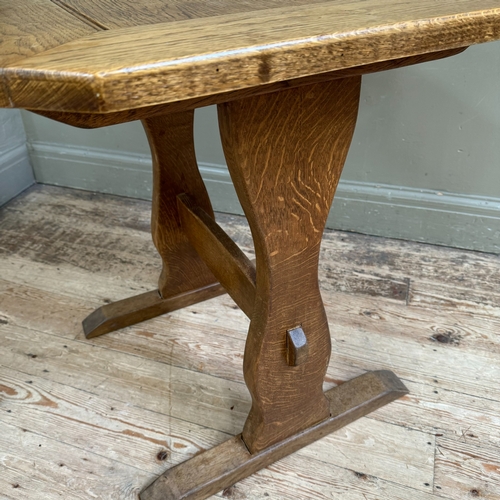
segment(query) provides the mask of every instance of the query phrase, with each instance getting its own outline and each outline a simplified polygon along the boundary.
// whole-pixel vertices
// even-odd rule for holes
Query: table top
[[[134,109],[255,87],[262,85],[416,55],[457,48],[500,39],[500,0],[169,0],[0,0],[0,107],[17,107],[38,110],[86,113],[105,113]]]

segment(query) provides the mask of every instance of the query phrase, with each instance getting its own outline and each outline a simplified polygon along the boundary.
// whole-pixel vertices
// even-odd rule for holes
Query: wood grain
[[[94,1],[90,0],[58,0],[58,3],[63,4],[82,15],[110,29],[185,20],[245,12],[250,12],[283,6],[283,0],[240,0],[236,2],[229,0],[219,0],[215,2],[208,2],[204,0],[174,0],[166,3],[162,0],[122,0],[118,2],[111,0]],[[314,3],[319,3],[325,0],[289,0],[286,5],[293,6]]]
[[[420,323],[422,312],[432,310],[432,317],[418,333],[420,340],[430,342],[429,337],[447,327],[454,327],[462,338],[454,347],[492,352],[498,349],[493,331],[500,327],[494,313],[500,301],[500,294],[497,284],[500,280],[500,270],[493,255],[431,245],[423,246],[400,240],[392,240],[338,231],[327,231],[323,236],[320,263],[320,284],[323,291],[336,297],[363,297],[368,309],[387,319],[379,323],[375,316],[363,315],[361,308],[356,316],[363,326],[381,324],[394,325],[393,336],[405,329],[405,321]],[[115,300],[149,290],[154,286],[161,264],[151,240],[150,229],[151,203],[122,197],[37,185],[23,196],[2,207],[2,243],[0,250],[3,259],[8,259],[12,267],[7,266],[3,277],[15,280],[23,275],[20,264],[31,260],[39,263],[40,290],[58,290],[66,297],[83,297],[100,304],[106,299]],[[254,259],[253,241],[244,219],[217,213],[217,220],[249,258]],[[392,286],[398,289],[404,285],[409,291],[409,301],[392,291]],[[81,273],[81,281],[75,294],[71,269]],[[339,313],[348,322],[348,305],[340,307]],[[60,278],[57,286],[57,275],[50,273],[51,265],[59,267]],[[93,288],[86,273],[95,273],[95,284]],[[84,244],[85,239],[93,239],[92,248]],[[491,328],[484,330],[485,317]],[[9,259],[15,257],[20,259],[17,264]],[[453,310],[453,320],[449,315]]]
[[[128,428],[154,438],[162,434],[176,454],[176,464],[226,440],[228,435],[206,428],[214,425],[229,433],[240,432],[250,405],[240,370],[248,320],[227,295],[91,341],[82,338],[80,319],[106,299],[115,300],[153,288],[161,265],[149,235],[150,202],[38,185],[0,210],[0,365],[10,369],[9,378],[0,374],[0,385],[64,400],[55,426],[50,406],[34,405],[35,396],[24,402],[0,392],[0,458],[2,465],[0,489],[5,497],[20,500],[86,499],[93,496],[115,500],[136,500],[138,491],[175,462],[157,462],[155,445],[146,441],[138,447],[150,451],[148,460],[138,457],[145,469],[123,463],[122,457],[94,454],[95,438],[111,431],[113,452],[125,450],[132,437],[114,431]],[[471,498],[473,489],[488,499],[498,497],[500,479],[495,470],[500,453],[499,342],[500,303],[496,289],[500,274],[500,256],[329,230],[322,239],[320,280],[335,351],[328,368],[325,389],[363,373],[369,367],[390,367],[403,375],[410,394],[246,479],[213,498],[259,500],[280,499],[328,500],[334,497],[350,500],[427,500]],[[251,237],[243,218],[218,215],[216,220],[250,257]],[[410,278],[410,302],[390,296],[387,282],[399,281]],[[453,329],[454,343],[431,341],[430,336]],[[149,422],[145,431],[137,427],[139,422]]]
[[[318,4],[277,8],[184,21],[115,29],[78,39],[37,56],[13,63],[2,69],[2,75],[13,106],[44,110],[83,112],[106,112],[119,111],[195,98],[352,67],[442,50],[453,49],[500,38],[499,8],[496,0],[460,0],[441,2],[426,0],[417,3],[406,0],[367,0],[363,2],[351,1],[331,1]]]
[[[191,192],[195,198],[211,215],[203,211],[206,218],[214,217],[206,189],[199,173],[194,150],[193,129],[194,111],[187,112],[146,118],[143,122],[152,152],[153,162],[153,193],[151,230],[154,243],[162,259],[163,265],[159,280],[158,289],[100,307],[83,320],[84,332],[88,338],[105,334],[120,328],[131,325],[200,301],[212,298],[225,292],[191,245],[187,234],[182,226],[177,201],[177,195]]]
[[[161,472],[227,439],[234,429],[241,429],[249,407],[249,396],[243,384],[182,369],[162,370],[162,362],[145,363],[138,367],[138,352],[125,354],[117,350],[90,344],[84,340],[65,340],[69,353],[61,356],[63,340],[53,335],[31,334],[20,328],[8,328],[5,352],[9,349],[16,351],[4,357],[4,364],[21,371],[17,378],[21,384],[30,379],[37,387],[42,384],[45,389],[52,384],[56,393],[63,391],[63,386],[68,386],[67,397],[74,402],[76,388],[81,401],[89,391],[94,397],[89,404],[89,422],[98,421],[97,413],[104,413],[112,420],[91,431],[93,438],[113,427],[113,419],[126,415],[127,423],[136,421],[135,432],[147,422],[144,446],[151,446],[146,438],[160,434],[166,436],[167,450],[176,452],[160,471],[155,461],[146,470]],[[353,470],[362,470],[379,478],[401,484],[416,490],[429,491],[425,484],[432,479],[434,449],[428,442],[434,440],[435,430],[413,430],[411,425],[393,425],[379,418],[375,412],[370,418],[357,421],[344,430],[324,438],[313,447],[300,450],[298,455],[308,460],[319,458],[325,463]],[[62,407],[57,422],[61,426],[66,415],[75,417],[71,404]],[[74,429],[74,421],[70,421],[60,438],[72,445],[71,434]],[[404,399],[390,407],[401,417],[404,413]],[[34,423],[33,413],[18,412],[25,420],[18,425]],[[49,437],[55,428],[52,418],[48,430],[49,421],[41,427]],[[221,347],[210,345],[210,349],[202,358],[207,359]],[[85,370],[91,362],[95,370]],[[201,357],[193,353],[191,360]],[[87,362],[77,359],[87,356]],[[9,422],[15,421],[15,416],[10,416]],[[121,437],[115,433],[109,439]],[[33,359],[25,353],[38,356]],[[235,370],[228,375],[234,377]],[[205,322],[205,336],[208,327]],[[235,371],[242,371],[239,365]],[[414,409],[416,419],[418,408]],[[80,417],[82,412],[77,404]]]
[[[163,299],[157,290],[135,296],[102,306],[94,311],[83,320],[83,328],[86,338],[92,338],[138,323],[145,321],[160,315],[165,314],[226,293],[226,289],[217,283],[208,286]]]
[[[256,272],[253,264],[214,220],[206,212],[196,205],[188,195],[184,194],[178,196],[178,205],[183,228],[194,248],[232,298],[237,303],[247,316],[251,317],[254,309]]]
[[[124,464],[141,469],[153,468],[152,472],[161,470],[163,464],[149,460],[149,455],[160,449],[170,449],[166,426],[161,427],[161,419],[152,411],[148,418],[141,414],[143,421],[134,421],[134,415],[138,412],[132,408],[126,412],[126,405],[114,401],[107,403],[99,398],[91,397],[84,391],[72,389],[35,377],[27,378],[24,374],[1,366],[0,373],[2,384],[2,397],[4,409],[11,411],[1,417],[9,425],[18,425],[22,417],[22,424],[36,431],[37,412],[43,412],[45,423],[43,429],[39,429],[40,434],[48,436],[57,436],[58,440],[80,449],[84,448],[88,436],[94,441],[93,452],[99,455],[115,459]],[[175,453],[178,462],[182,460],[182,449],[177,451],[174,447],[170,454]],[[86,432],[78,432],[79,423],[86,422]],[[123,439],[113,438],[121,434]]]
[[[30,57],[73,40],[97,32],[97,28],[90,26],[64,11],[49,0],[26,0],[22,2],[14,2],[10,0],[0,0],[0,32],[2,37],[0,43],[0,66],[2,67],[18,60]]]
[[[435,479],[435,483],[439,490],[444,495],[457,498],[479,498],[487,500],[495,500],[500,497],[500,461],[499,456],[495,449],[487,450],[478,446],[470,436],[474,436],[474,430],[465,428],[463,436],[458,441],[439,437],[437,441],[438,452],[436,458],[438,467]]]
[[[199,289],[218,282],[195,251],[182,228],[177,202],[177,194],[188,193],[206,213],[213,217],[213,210],[204,184],[199,172],[194,149],[193,129],[194,111],[187,112],[154,117],[145,119],[143,123],[151,149],[153,160],[153,193],[151,230],[154,243],[163,260],[163,265],[158,287],[161,297],[165,299],[193,290]]]
[[[245,380],[253,399],[252,409],[243,430],[243,438],[251,453],[259,451],[326,418],[330,412],[323,394],[322,385],[331,350],[329,330],[317,282],[318,257],[323,230],[354,130],[357,115],[361,78],[354,77],[218,105],[222,143],[231,176],[251,228],[255,246],[257,275],[256,298],[245,350],[244,366]],[[299,366],[289,367],[286,357],[286,331],[298,326],[302,327],[308,339],[308,359]]]
[[[200,107],[227,102],[240,99],[320,82],[400,68],[410,65],[418,64],[452,56],[463,52],[467,47],[459,48],[407,57],[340,70],[278,82],[207,96],[189,99],[161,105],[148,106],[121,112],[113,112],[104,114],[86,113],[69,113],[53,111],[32,111],[48,118],[74,126],[86,129],[98,128],[169,113],[175,113]]]
[[[106,30],[109,28],[105,24],[101,23],[70,5],[69,2],[65,2],[64,0],[49,0],[53,3],[73,16],[81,20],[85,23],[97,28],[97,30]]]
[[[64,443],[52,435],[48,437],[41,435],[40,427],[32,429],[22,416],[17,423],[12,424],[2,421],[2,432],[0,436],[0,447],[2,458],[2,474],[0,478],[0,487],[4,498],[24,500],[56,500],[62,496],[77,500],[87,500],[95,496],[96,485],[101,484],[100,493],[102,498],[110,500],[129,500],[136,499],[142,482],[147,481],[148,473],[139,469],[99,455],[88,450],[78,449],[71,444]],[[24,454],[29,450],[29,457]]]
[[[420,351],[425,344],[419,334],[426,329],[426,315],[433,316],[433,310],[411,312],[411,308],[399,307],[401,319],[406,316],[405,322],[400,321],[392,330],[389,319],[381,328],[373,320],[358,324],[358,309],[368,305],[363,295],[335,294],[325,291],[334,304],[326,308],[331,317],[336,313],[335,322],[331,324],[335,339],[335,355],[328,368],[327,379],[329,384],[361,374],[366,363],[356,357],[357,349],[352,348],[352,335],[360,336],[360,350],[366,344],[364,332],[376,332],[380,328],[387,336],[387,341],[377,340],[388,353],[391,360],[397,359],[396,370],[403,373],[411,395],[389,410],[378,410],[377,417],[396,426],[407,427],[431,434],[442,433],[449,439],[459,439],[463,430],[472,425],[477,445],[488,447],[500,446],[500,438],[497,429],[500,404],[491,399],[497,391],[498,368],[494,368],[499,354],[481,355],[475,354],[475,342],[466,346],[448,362],[441,362],[438,373],[433,358],[441,359],[449,357],[449,350],[456,347],[448,345],[434,353],[431,347],[427,356],[415,358],[414,353]],[[231,309],[230,301],[215,300],[212,304],[204,304],[202,308],[186,310],[186,317],[176,315],[150,322],[148,326],[138,327],[99,340],[99,345],[115,351],[125,352],[185,369],[197,371],[242,383],[241,368],[241,353],[244,347],[246,326],[242,313]],[[48,333],[70,339],[75,336],[82,310],[82,302],[74,299],[70,301],[55,292],[36,293],[30,288],[10,285],[0,298],[2,309],[11,324],[29,328],[35,324]],[[17,349],[19,353],[11,362],[25,370],[34,369],[42,376],[42,367],[21,353],[36,353],[41,360],[39,346],[47,345],[46,359],[57,355],[59,349],[45,336],[31,343],[18,333],[3,339],[4,349]],[[71,371],[71,362],[76,369],[81,366],[74,356],[62,362],[54,376],[62,383]],[[494,369],[483,373],[481,380],[474,379],[474,366],[492,365]],[[239,402],[233,410],[240,412],[240,420],[235,426],[242,425],[249,405]],[[496,330],[493,324],[483,318],[483,334]],[[382,305],[388,301],[383,297],[370,305],[382,314]],[[96,358],[95,364],[109,366],[110,358]],[[423,377],[419,366],[429,367],[429,377]],[[465,376],[457,377],[457,359]],[[207,336],[207,329],[215,323],[218,327]],[[225,311],[223,325],[219,318],[221,309]],[[71,316],[64,321],[64,311],[72,311]],[[68,329],[68,324],[76,324],[75,330]],[[409,353],[400,360],[402,352]],[[121,356],[115,362],[123,363]],[[222,391],[219,399],[225,399]],[[181,404],[190,406],[187,400]],[[400,331],[406,332],[404,339]]]
[[[49,0],[31,0],[20,2],[13,2],[9,0],[0,0],[0,68],[18,60],[26,58],[55,47],[80,37],[96,32],[96,28],[89,25],[75,18],[55,5]],[[12,107],[8,90],[0,76],[0,107]]]
[[[406,394],[407,390],[403,383],[390,371],[367,373],[327,392],[326,397],[330,405],[330,417],[320,423],[286,439],[263,451],[255,453],[249,453],[241,434],[206,452],[198,455],[192,459],[168,471],[142,492],[140,496],[141,500],[159,500],[167,498],[181,500],[202,500],[288,455],[386,404]]]
[[[98,342],[90,344],[84,338],[73,341],[35,332],[29,345],[30,334],[21,328],[2,327],[2,332],[8,339],[7,345],[12,349],[15,336],[19,338],[18,348],[23,351],[6,353],[2,366],[19,370],[23,373],[58,382],[82,391],[90,391],[104,401],[119,401],[134,408],[139,408],[160,414],[168,413],[173,418],[224,433],[227,437],[240,433],[250,406],[250,398],[244,384],[169,365],[160,360],[142,365],[140,359],[132,353],[123,353],[118,350],[100,347]],[[213,446],[214,442],[206,442],[191,452],[196,453],[201,449]],[[184,433],[178,430],[178,437],[188,439],[190,431],[187,427]],[[162,426],[168,426],[168,418],[164,418]],[[58,361],[59,369],[52,363]],[[32,380],[29,376],[22,381]]]

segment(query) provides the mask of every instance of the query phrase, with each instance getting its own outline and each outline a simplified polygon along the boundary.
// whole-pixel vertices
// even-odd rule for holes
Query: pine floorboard
[[[150,203],[62,188],[37,185],[0,209],[0,498],[22,500],[83,499],[137,499],[138,492],[164,470],[240,432],[251,404],[242,373],[243,352],[249,321],[227,295],[94,339],[85,340],[80,321],[98,306],[155,288],[160,265],[149,234]],[[213,498],[246,499],[320,499],[363,500],[500,499],[500,256],[329,230],[323,239],[319,278],[332,334],[332,356],[324,386],[325,390],[371,369],[393,369],[409,388],[410,394],[219,493]],[[250,233],[244,218],[218,214],[220,224],[251,258],[253,252]]]

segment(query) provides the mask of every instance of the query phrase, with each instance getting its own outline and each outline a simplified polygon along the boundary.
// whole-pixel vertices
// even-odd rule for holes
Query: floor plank
[[[443,438],[438,438],[437,445],[435,488],[439,488],[440,492],[453,498],[462,499],[479,498],[493,500],[500,498],[500,459],[497,448],[488,449],[474,444],[474,440],[467,436],[471,434],[468,430],[459,441],[450,441]]]
[[[64,498],[82,500],[93,498],[104,498],[116,500],[131,500],[136,498],[144,483],[149,480],[149,475],[138,468],[127,466],[120,462],[97,455],[86,449],[77,448],[19,426],[9,424],[2,419],[2,431],[0,435],[0,447],[2,459],[2,473],[0,477],[0,497],[23,500],[30,499],[59,499]]]
[[[80,330],[83,317],[102,304],[154,289],[160,265],[149,236],[150,205],[146,202],[39,185],[0,209],[0,468],[0,498],[48,500],[63,498],[131,499],[160,472],[240,431],[251,403],[242,375],[242,355],[249,321],[227,295],[88,341]],[[216,495],[220,498],[247,499],[453,499],[500,498],[500,392],[497,381],[500,377],[500,294],[498,290],[500,260],[498,256],[339,232],[328,231],[323,240],[319,279],[332,333],[332,356],[325,382],[326,389],[371,369],[390,368],[403,378],[410,394]],[[218,214],[219,222],[250,257],[254,254],[247,222],[239,217]]]

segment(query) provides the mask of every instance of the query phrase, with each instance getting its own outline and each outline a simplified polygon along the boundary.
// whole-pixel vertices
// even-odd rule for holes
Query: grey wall
[[[364,77],[358,125],[329,221],[329,227],[500,253],[500,94],[498,86],[500,79],[500,42],[473,47],[452,58]],[[150,156],[144,133],[138,123],[91,131],[73,129],[28,113],[23,114],[37,181],[143,198],[151,198]],[[217,211],[241,212],[226,170],[217,130],[215,109],[197,110],[195,135],[199,162]]]
[[[29,186],[34,183],[34,178],[30,163],[26,146],[26,138],[19,110],[12,110],[0,109],[0,206],[7,202]]]

